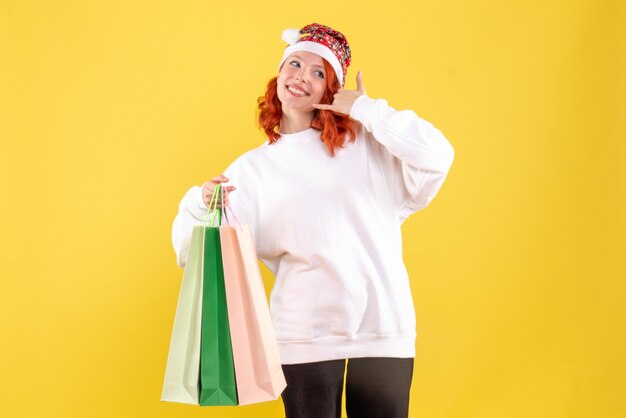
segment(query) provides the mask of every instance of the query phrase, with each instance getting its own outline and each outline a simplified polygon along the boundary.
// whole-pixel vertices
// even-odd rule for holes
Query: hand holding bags
[[[193,231],[188,260],[183,277],[166,371],[162,400],[203,405],[224,405],[247,404],[277,399],[286,385],[281,366],[262,281],[257,262],[251,231],[248,225],[206,226],[206,216],[204,226],[196,226]],[[215,209],[217,205],[217,196],[223,193],[221,186],[217,185],[209,208]],[[215,223],[215,211],[211,224]]]

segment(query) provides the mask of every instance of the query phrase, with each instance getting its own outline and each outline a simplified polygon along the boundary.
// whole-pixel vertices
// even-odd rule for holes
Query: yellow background
[[[283,29],[320,21],[346,33],[355,55],[346,86],[354,89],[356,71],[361,68],[369,96],[386,98],[395,108],[411,108],[441,129],[455,147],[456,158],[447,182],[431,206],[404,224],[405,258],[412,281],[419,330],[410,417],[483,418],[626,417],[626,242],[626,3],[622,1],[537,0],[515,1],[294,2],[124,1],[1,1],[0,6],[0,167],[1,195],[0,413],[1,417],[283,417],[281,401],[246,407],[206,408],[159,402],[181,275],[170,242],[171,223],[185,190],[221,172],[237,156],[264,141],[255,124],[256,99],[275,72],[284,44],[279,38]],[[264,271],[267,288],[273,279]]]

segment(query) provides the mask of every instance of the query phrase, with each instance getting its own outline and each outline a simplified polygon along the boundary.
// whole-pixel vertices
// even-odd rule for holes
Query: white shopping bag
[[[161,400],[166,401],[190,404],[199,404],[199,377],[202,305],[202,256],[204,241],[204,228],[200,226],[193,229],[188,258],[183,275],[170,346]]]

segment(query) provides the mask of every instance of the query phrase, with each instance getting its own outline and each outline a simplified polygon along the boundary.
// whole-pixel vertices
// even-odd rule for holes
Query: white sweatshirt
[[[414,357],[416,331],[415,316],[408,276],[402,257],[401,223],[412,213],[427,206],[443,184],[454,157],[453,148],[438,129],[411,111],[396,111],[382,99],[376,100],[363,95],[354,102],[350,115],[365,127],[354,143],[348,143],[331,157],[320,137],[320,132],[312,128],[293,134],[283,134],[276,144],[265,144],[244,154],[231,164],[224,173],[238,189],[228,195],[239,223],[251,225],[259,257],[276,277],[270,299],[270,309],[283,365],[359,357]],[[201,196],[201,188],[195,185],[184,196],[173,224],[173,242],[179,266],[184,267],[193,226],[202,223],[207,208]]]

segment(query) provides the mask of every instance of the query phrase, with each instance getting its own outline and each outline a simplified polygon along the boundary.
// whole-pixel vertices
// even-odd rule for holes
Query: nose
[[[307,82],[306,81],[305,75],[302,72],[298,74],[297,73],[295,77],[297,81],[299,81],[303,83]]]

